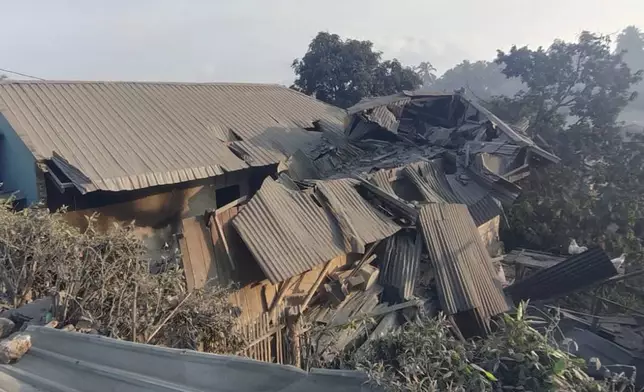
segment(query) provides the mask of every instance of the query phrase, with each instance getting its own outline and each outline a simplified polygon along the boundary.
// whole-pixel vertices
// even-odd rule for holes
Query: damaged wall
[[[20,191],[22,197],[25,197],[27,206],[39,200],[37,187],[36,162],[34,158],[25,144],[11,127],[5,118],[0,115],[0,181],[2,185],[0,188],[0,193],[9,192]]]
[[[148,255],[149,259],[158,259],[162,256],[169,256],[174,250],[175,245],[174,234],[178,233],[180,219],[204,214],[206,210],[218,207],[217,194],[227,199],[236,195],[248,195],[250,191],[251,171],[246,170],[212,178],[206,181],[188,183],[159,189],[153,188],[144,192],[107,192],[82,195],[78,194],[60,194],[52,184],[47,185],[50,210],[62,205],[69,205],[72,210],[64,215],[69,223],[82,229],[87,227],[87,216],[98,212],[96,227],[100,230],[106,230],[115,223],[124,224],[134,221],[136,234],[142,239],[149,251]],[[163,249],[166,243],[172,246],[168,249]],[[226,204],[229,200],[222,200],[219,204]]]
[[[231,294],[230,299],[231,303],[240,308],[242,312],[240,321],[242,324],[256,319],[264,312],[268,311],[279,289],[278,284],[273,284],[267,278],[263,281],[247,285],[243,287]],[[284,303],[289,306],[295,306],[300,305],[315,282],[321,271],[325,266],[326,263],[317,266],[306,272],[294,277],[286,291],[284,298]],[[331,262],[330,272],[338,268],[352,264],[360,256],[353,254],[337,256]]]

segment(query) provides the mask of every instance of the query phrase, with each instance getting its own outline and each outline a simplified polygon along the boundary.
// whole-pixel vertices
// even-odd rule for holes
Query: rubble
[[[187,218],[179,241],[184,252],[183,270],[165,271],[185,275],[186,285],[167,287],[157,299],[155,291],[132,282],[123,284],[127,309],[123,320],[112,320],[100,326],[78,316],[69,324],[58,324],[63,330],[95,334],[111,326],[123,338],[141,342],[171,342],[176,346],[215,351],[213,341],[204,341],[202,334],[215,319],[225,318],[227,323],[207,331],[210,338],[231,329],[244,335],[244,343],[235,338],[236,353],[262,360],[304,367],[333,360],[350,347],[363,351],[366,343],[442,312],[441,321],[460,339],[484,337],[492,333],[495,319],[511,309],[513,301],[549,299],[612,278],[617,272],[606,255],[598,248],[567,258],[524,250],[497,257],[503,251],[498,232],[506,208],[521,192],[515,182],[529,174],[530,168],[558,162],[558,158],[546,151],[520,132],[461,94],[430,94],[422,92],[408,92],[363,101],[349,109],[345,128],[327,120],[316,123],[318,144],[304,151],[288,149],[274,176],[265,178],[253,196],[243,196],[202,216]],[[206,307],[215,280],[217,284],[241,283],[229,296],[230,305],[208,313]],[[149,326],[145,310],[155,305],[166,313]],[[250,145],[236,141],[235,148],[249,152]],[[39,315],[28,318],[44,325],[46,321]],[[507,264],[516,266],[513,274],[502,268]],[[191,309],[181,307],[190,298]],[[173,328],[161,328],[171,319]],[[217,298],[225,302],[223,289]],[[173,336],[178,329],[186,336]],[[192,323],[201,320],[200,330]]]

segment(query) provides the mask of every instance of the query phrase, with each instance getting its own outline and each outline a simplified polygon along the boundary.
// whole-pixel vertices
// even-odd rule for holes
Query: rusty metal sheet
[[[242,140],[267,139],[266,130],[276,127],[313,128],[313,122],[322,119],[336,122],[345,116],[343,111],[283,86],[252,84],[43,81],[13,81],[0,84],[0,99],[1,113],[38,160],[52,160],[82,193],[99,190],[116,191],[137,189],[210,177],[246,168],[248,164],[233,154],[221,139],[233,135]]]
[[[435,271],[441,307],[448,314],[458,314],[470,311],[477,313],[475,318],[488,322],[490,317],[506,311],[509,307],[500,283],[496,279],[492,262],[466,206],[461,204],[429,204],[421,207],[419,222],[430,258]]]

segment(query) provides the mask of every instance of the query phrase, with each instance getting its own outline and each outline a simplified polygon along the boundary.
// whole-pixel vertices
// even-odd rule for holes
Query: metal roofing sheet
[[[549,268],[543,269],[506,288],[506,292],[511,296],[514,301],[527,300],[541,300],[555,297],[569,293],[616,275],[617,271],[604,251],[600,248],[592,248],[585,252],[573,256]]]
[[[404,168],[403,172],[416,186],[427,202],[434,203],[450,203],[467,205],[474,222],[478,226],[503,213],[501,203],[493,195],[491,190],[485,188],[468,176],[466,170],[459,166],[454,174],[445,174],[442,160],[438,160],[416,162]]]
[[[98,190],[129,190],[204,178],[249,167],[246,163],[234,155],[220,138],[228,136],[222,130],[230,130],[244,141],[262,136],[271,127],[310,128],[315,120],[326,119],[335,122],[344,115],[342,111],[298,92],[279,85],[118,82],[48,82],[0,82],[0,111],[37,159],[52,159],[83,193]]]
[[[404,300],[408,300],[413,297],[416,278],[422,250],[422,242],[419,231],[415,234],[400,232],[386,239],[383,255],[380,257],[381,261],[379,279],[380,284],[384,286],[386,292],[388,286],[394,287],[397,292],[397,299]]]
[[[347,253],[350,248],[334,218],[315,202],[311,193],[290,191],[268,177],[260,189],[240,211],[233,220],[234,226],[266,275],[273,282],[279,282],[308,270],[343,253]]]
[[[217,355],[193,351],[168,348],[116,340],[100,336],[68,332],[46,327],[29,326],[26,331],[31,337],[32,347],[16,364],[0,365],[0,390],[9,392],[44,391],[142,392],[147,391],[202,391],[231,392],[235,391],[294,392],[298,391],[317,392],[333,390],[356,392],[372,390],[365,383],[367,375],[355,371],[320,369],[312,369],[308,372],[290,366],[267,363],[236,356]]]
[[[264,181],[261,188],[241,210],[233,220],[234,226],[266,275],[273,282],[279,282],[308,270],[341,254],[354,251],[350,239],[354,236],[364,245],[387,237],[400,230],[399,226],[380,213],[361,197],[355,188],[355,181],[347,179],[323,181],[317,182],[316,187],[334,206],[343,205],[341,210],[328,210],[317,202],[312,194],[306,191],[296,192],[287,189],[269,178]],[[349,222],[350,227],[344,227],[339,222]],[[341,218],[334,214],[342,214]]]
[[[446,313],[453,314],[474,310],[485,320],[492,316],[508,310],[508,305],[500,284],[496,279],[492,262],[465,205],[453,204],[428,204],[421,208],[419,221],[430,258],[435,270],[441,306]]]
[[[343,214],[350,223],[358,238],[364,244],[368,244],[389,237],[401,229],[397,224],[376,209],[359,194],[356,188],[357,181],[352,179],[339,179],[335,180],[320,181],[316,184],[316,188],[329,200],[334,204],[342,207],[339,213]]]
[[[307,154],[314,150],[321,142],[321,133],[308,131],[301,128],[275,127],[270,127],[262,134],[253,137],[247,140],[231,142],[231,149],[237,153],[246,162],[251,166],[264,166],[285,160],[299,150]]]

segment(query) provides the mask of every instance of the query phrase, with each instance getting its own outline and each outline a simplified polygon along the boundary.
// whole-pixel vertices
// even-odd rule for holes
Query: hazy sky
[[[322,29],[348,37],[371,40],[386,58],[398,57],[406,65],[430,60],[441,72],[464,59],[491,59],[498,48],[506,49],[513,45],[548,45],[556,37],[572,40],[584,29],[611,34],[630,24],[644,24],[644,0],[462,0],[458,1],[326,0],[320,1],[298,0],[75,0],[1,0],[2,22],[0,26],[0,67],[52,79],[273,82],[288,84],[294,79],[290,65],[293,59],[304,54],[311,39]]]

